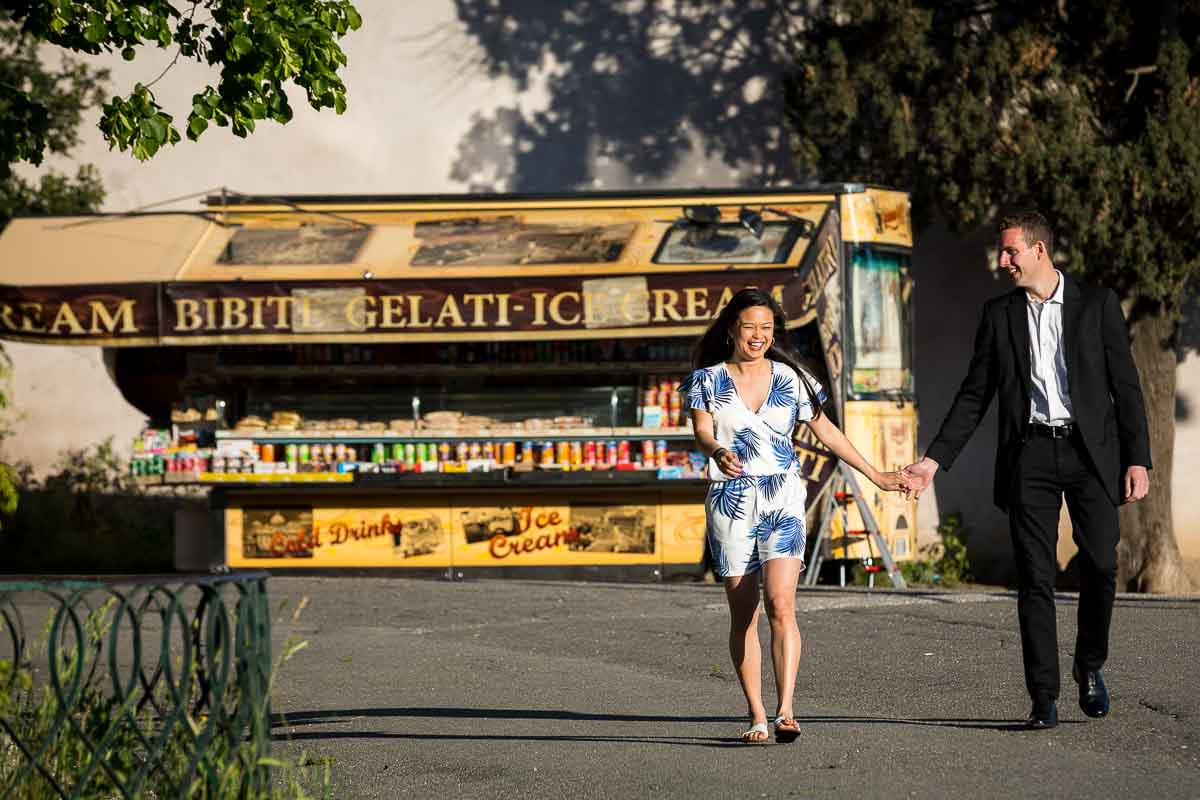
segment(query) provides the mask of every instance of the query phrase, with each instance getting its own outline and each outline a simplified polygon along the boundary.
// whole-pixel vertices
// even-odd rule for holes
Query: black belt
[[[1075,425],[1072,423],[1056,426],[1046,425],[1034,422],[1028,424],[1027,432],[1029,437],[1038,436],[1056,439],[1063,439],[1070,438],[1075,432]]]

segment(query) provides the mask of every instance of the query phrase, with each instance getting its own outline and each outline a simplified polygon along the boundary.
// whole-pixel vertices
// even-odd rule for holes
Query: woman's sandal
[[[767,723],[755,723],[747,730],[741,734],[740,739],[743,744],[755,745],[766,744],[769,740],[769,732]]]
[[[795,718],[779,715],[772,721],[775,726],[775,738],[777,743],[785,744],[794,742],[799,737],[800,731],[799,726]]]

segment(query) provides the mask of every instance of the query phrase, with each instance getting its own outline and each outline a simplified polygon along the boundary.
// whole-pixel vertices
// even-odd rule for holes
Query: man
[[[1064,494],[1079,549],[1081,585],[1073,669],[1082,710],[1091,718],[1108,714],[1109,696],[1100,670],[1106,659],[1115,586],[1119,503],[1141,500],[1148,493],[1150,460],[1148,429],[1138,374],[1130,354],[1128,333],[1117,298],[1111,290],[1086,287],[1065,276],[1052,264],[1053,236],[1046,219],[1035,211],[1004,217],[999,224],[999,269],[1011,278],[1017,289],[985,304],[967,374],[938,433],[922,460],[906,468],[917,496],[927,487],[940,467],[949,470],[986,411],[994,395],[999,395],[998,446],[995,465],[994,502],[1008,513],[1018,578],[1018,611],[1026,685],[1033,702],[1027,725],[1034,729],[1055,728],[1060,679],[1054,601],[1057,527]]]

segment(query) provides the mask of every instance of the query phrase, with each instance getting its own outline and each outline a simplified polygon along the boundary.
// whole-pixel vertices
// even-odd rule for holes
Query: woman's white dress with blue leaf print
[[[719,445],[737,453],[744,469],[741,477],[731,479],[721,471],[714,459],[708,460],[707,475],[711,483],[706,503],[708,545],[719,578],[755,573],[766,560],[785,557],[803,559],[806,541],[805,518],[806,484],[793,450],[792,433],[797,424],[815,417],[809,390],[790,366],[771,360],[771,386],[767,397],[757,412],[748,408],[742,400],[724,363],[692,372],[680,387],[689,408],[706,410],[713,418],[714,434]],[[814,378],[806,373],[805,378],[821,404],[827,395]]]

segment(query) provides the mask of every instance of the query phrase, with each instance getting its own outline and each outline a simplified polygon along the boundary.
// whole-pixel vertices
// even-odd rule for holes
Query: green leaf
[[[140,161],[145,161],[152,157],[159,148],[159,144],[155,141],[142,136],[137,138],[133,146],[132,151],[133,156]]]
[[[148,139],[154,142],[158,145],[165,143],[167,136],[167,127],[158,116],[143,117],[139,126],[139,130],[143,138]]]
[[[231,48],[237,57],[242,57],[249,53],[253,48],[253,44],[250,38],[243,34],[238,34],[233,39],[231,43]]]
[[[98,16],[90,20],[83,34],[86,40],[94,44],[98,44],[105,41],[108,36],[108,29],[104,22],[103,18]]]
[[[282,656],[282,661],[288,661],[297,653],[309,646],[309,640],[302,640],[290,646]]]

